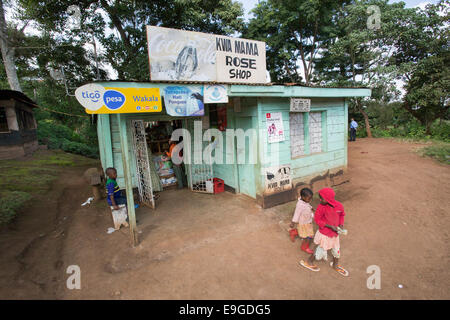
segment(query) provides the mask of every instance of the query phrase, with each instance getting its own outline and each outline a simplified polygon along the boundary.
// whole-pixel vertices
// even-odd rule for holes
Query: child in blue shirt
[[[117,170],[112,167],[108,167],[105,172],[108,178],[106,184],[107,200],[108,204],[114,208],[114,210],[118,210],[119,209],[118,205],[127,205],[127,201],[126,197],[123,196],[119,187],[116,181],[117,175]]]

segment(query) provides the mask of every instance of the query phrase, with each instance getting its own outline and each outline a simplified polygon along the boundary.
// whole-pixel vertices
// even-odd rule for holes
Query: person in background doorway
[[[358,125],[354,118],[351,118],[350,129],[350,141],[356,141],[356,132]]]
[[[184,187],[184,183],[185,179],[182,164],[183,163],[175,164],[173,160],[172,163],[173,168],[178,184],[178,189],[182,189]],[[173,156],[174,149],[178,142],[171,140],[170,139],[169,144],[170,144],[169,151],[166,152],[167,158],[168,156],[171,160],[172,159],[174,155]],[[181,159],[183,159],[183,150],[180,150],[178,156]]]

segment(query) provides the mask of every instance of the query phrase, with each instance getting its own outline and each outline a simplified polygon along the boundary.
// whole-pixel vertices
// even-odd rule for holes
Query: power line
[[[56,45],[54,46],[36,46],[20,47],[13,47],[11,48],[18,49],[33,49],[48,48],[65,47],[75,47],[72,45]]]
[[[53,110],[43,107],[31,102],[23,100],[19,98],[16,98],[16,100],[18,100],[26,104],[32,105],[36,107],[47,111],[56,113],[71,116],[73,116],[85,118],[89,118],[89,116],[85,115],[79,115],[67,113],[59,111]]]
[[[47,111],[56,113],[70,116],[73,116],[85,118],[89,118],[89,116],[81,115],[70,114],[68,113],[52,110],[47,108],[36,105],[34,106],[37,106],[39,108]]]

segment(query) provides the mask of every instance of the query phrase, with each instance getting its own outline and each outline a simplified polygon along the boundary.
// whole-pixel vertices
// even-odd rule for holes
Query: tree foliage
[[[19,0],[24,9],[24,17],[35,20],[43,30],[71,35],[72,39],[78,38],[82,41],[89,41],[90,29],[105,49],[101,58],[103,62],[108,62],[118,74],[118,78],[124,80],[147,80],[149,76],[149,71],[147,50],[146,25],[154,25],[166,27],[228,35],[243,30],[243,11],[242,6],[239,2],[231,0],[158,0],[147,1],[143,0],[112,1],[102,0],[94,1],[90,0],[77,2],[69,1],[48,2],[40,0]],[[66,11],[69,6],[75,4],[80,7],[81,19],[81,28],[67,31],[66,24],[69,16]]]
[[[299,82],[303,80],[306,84],[310,84],[315,60],[319,52],[328,46],[333,37],[336,14],[340,7],[350,1],[336,0],[266,0],[259,3],[253,11],[254,17],[249,23],[244,33],[244,37],[266,41],[268,47],[267,54],[269,72],[273,80],[283,82]],[[303,77],[299,72],[297,65],[298,59],[303,69]]]

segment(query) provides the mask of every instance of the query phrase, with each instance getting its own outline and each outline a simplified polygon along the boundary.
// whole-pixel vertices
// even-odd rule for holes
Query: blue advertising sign
[[[192,86],[169,86],[164,89],[164,101],[167,113],[172,116],[204,116],[203,86]]]

